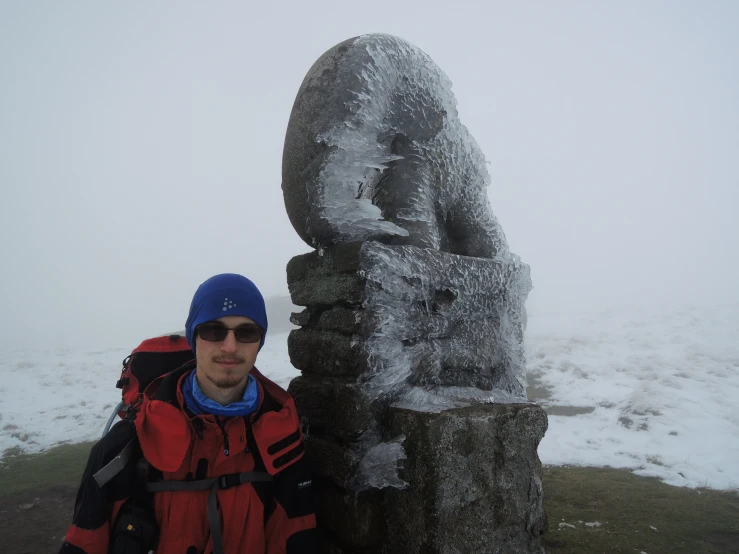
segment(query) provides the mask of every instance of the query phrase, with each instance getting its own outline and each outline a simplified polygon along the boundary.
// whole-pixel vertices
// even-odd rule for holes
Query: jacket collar
[[[195,360],[178,369],[156,379],[146,388],[141,408],[135,420],[135,424],[143,454],[154,467],[166,472],[173,472],[180,468],[186,457],[195,431],[194,420],[198,418],[207,419],[216,417],[209,414],[195,416],[187,409],[182,390],[183,381],[195,368]],[[256,377],[260,392],[260,404],[258,409],[248,417],[250,422],[254,424],[270,412],[286,412],[282,415],[298,424],[291,397],[282,389],[263,376],[257,369],[253,367],[252,374]],[[259,441],[257,432],[254,440]]]

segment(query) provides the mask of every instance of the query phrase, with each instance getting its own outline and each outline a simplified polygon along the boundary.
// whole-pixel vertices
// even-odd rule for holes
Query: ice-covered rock
[[[380,34],[359,36],[337,45],[320,57],[306,75],[295,100],[288,126],[283,153],[283,191],[288,215],[299,236],[310,245],[319,248],[330,244],[379,238],[398,244],[408,244],[470,256],[489,257],[508,253],[505,235],[492,212],[486,192],[490,181],[483,154],[475,140],[459,119],[449,79],[425,52],[397,37]]]
[[[286,272],[293,303],[306,309],[293,317],[288,347],[292,364],[303,373],[289,385],[304,423],[307,453],[323,503],[319,506],[318,523],[352,552],[540,552],[537,536],[545,527],[537,446],[546,428],[546,413],[525,399],[523,333],[526,297],[532,288],[529,267],[510,251],[486,195],[489,179],[482,151],[458,118],[450,81],[425,53],[401,39],[386,35],[368,35],[348,40],[327,51],[309,71],[299,91],[288,126],[283,157],[283,189],[288,215],[297,232],[316,251],[291,259]],[[408,525],[418,529],[420,540],[410,541],[400,535]],[[334,541],[326,550],[342,552]]]

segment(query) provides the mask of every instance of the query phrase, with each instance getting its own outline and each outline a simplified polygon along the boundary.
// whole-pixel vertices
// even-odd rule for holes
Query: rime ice
[[[418,410],[435,411],[465,405],[470,401],[519,401],[525,398],[524,374],[525,370],[521,320],[523,305],[531,287],[528,267],[514,256],[497,257],[493,259],[470,258],[408,246],[388,246],[376,243],[366,243],[361,250],[361,270],[366,280],[364,308],[371,313],[378,326],[367,339],[366,349],[370,352],[369,371],[365,376],[364,389],[370,399],[393,396],[395,405]]]
[[[291,358],[304,373],[291,386],[300,410],[322,432],[334,435],[356,461],[356,470],[349,482],[353,490],[403,486],[396,470],[405,456],[402,445],[382,429],[383,412],[391,407],[434,413],[477,403],[525,402],[523,335],[524,304],[531,287],[529,267],[509,250],[504,234],[491,209],[486,191],[490,182],[482,150],[459,119],[450,80],[423,51],[395,36],[376,34],[354,38],[337,45],[320,57],[308,72],[297,95],[288,126],[283,157],[283,190],[287,212],[299,236],[318,251],[290,261],[287,281],[295,304],[308,307],[298,318],[303,328],[291,334]]]
[[[504,234],[491,210],[486,191],[490,181],[482,151],[458,117],[450,80],[425,53],[403,40],[388,35],[374,34],[351,39],[329,50],[310,69],[297,96],[288,126],[283,157],[283,189],[288,215],[298,234],[311,246],[318,247],[345,242],[378,238],[470,256],[487,257],[508,252]]]

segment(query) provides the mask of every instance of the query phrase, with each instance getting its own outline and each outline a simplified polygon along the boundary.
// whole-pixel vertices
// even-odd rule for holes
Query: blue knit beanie
[[[195,329],[200,324],[226,316],[242,316],[250,318],[263,330],[260,348],[264,345],[268,324],[264,300],[262,295],[254,283],[245,277],[237,274],[226,273],[213,276],[200,285],[193,298],[186,324],[186,338],[191,348],[195,352]]]

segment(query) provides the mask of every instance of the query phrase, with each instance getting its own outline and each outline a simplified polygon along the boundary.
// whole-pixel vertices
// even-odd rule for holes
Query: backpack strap
[[[254,471],[237,473],[197,480],[185,481],[165,480],[154,482],[146,482],[144,487],[140,487],[135,496],[134,504],[147,513],[152,512],[151,497],[152,493],[167,491],[191,491],[210,490],[207,507],[208,517],[214,554],[224,554],[222,532],[218,515],[217,491],[226,489],[248,483],[267,483],[273,480],[272,476],[265,471]],[[136,451],[137,439],[133,438],[115,458],[95,474],[94,478],[100,487],[104,485],[124,469],[130,462]],[[260,494],[263,503],[266,499]],[[265,514],[269,506],[265,505]],[[145,484],[142,477],[140,484]],[[263,463],[258,464],[263,467]]]
[[[134,494],[134,504],[145,514],[150,514],[154,517],[152,500],[153,493],[168,491],[193,491],[210,490],[207,505],[208,517],[214,554],[224,554],[222,531],[218,514],[217,491],[251,482],[264,506],[265,523],[273,509],[272,502],[273,494],[272,487],[268,486],[274,479],[267,471],[259,450],[249,418],[245,417],[247,448],[254,458],[254,471],[229,474],[217,477],[186,481],[164,480],[150,482],[142,475],[138,475],[138,485]],[[101,488],[127,467],[138,452],[141,461],[147,461],[141,453],[137,435],[134,435],[119,454],[92,476]]]
[[[217,491],[229,488],[250,482],[265,482],[272,481],[272,476],[265,472],[242,472],[198,480],[188,481],[176,481],[168,480],[151,483],[147,483],[146,490],[151,493],[166,491],[189,491],[210,490],[207,503],[208,517],[214,554],[224,554],[222,532],[218,515]]]
[[[254,460],[254,471],[263,472],[267,473],[266,467],[257,444],[249,416],[244,417],[245,422],[247,447]],[[270,482],[262,482],[253,485],[264,507],[263,510],[265,526],[274,509],[273,503],[274,493],[274,487],[270,486]]]
[[[93,475],[94,479],[101,488],[125,468],[130,461],[137,449],[138,436],[134,436],[126,445],[121,452],[117,455],[107,464]]]

